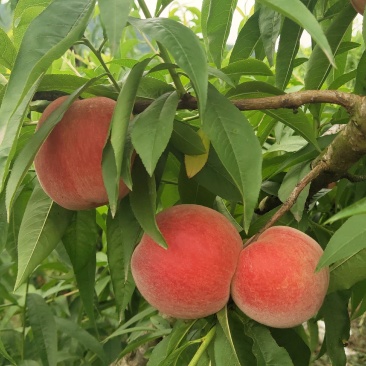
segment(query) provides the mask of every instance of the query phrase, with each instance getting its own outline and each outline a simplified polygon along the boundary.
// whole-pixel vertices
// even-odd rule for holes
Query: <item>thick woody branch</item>
[[[303,105],[311,103],[327,103],[336,104],[342,106],[351,113],[356,103],[360,100],[360,96],[344,92],[329,90],[308,90],[275,96],[259,98],[243,99],[231,100],[232,104],[242,111],[286,108],[295,110]],[[189,94],[185,94],[181,99],[177,109],[198,110],[198,103],[196,98]],[[39,92],[35,93],[33,100],[38,100],[42,99],[51,101],[65,94],[65,93],[57,91]],[[137,99],[134,106],[134,113],[138,114],[144,111],[153,101],[145,99]]]

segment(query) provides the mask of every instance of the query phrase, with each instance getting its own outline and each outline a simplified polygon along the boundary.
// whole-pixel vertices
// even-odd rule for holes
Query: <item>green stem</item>
[[[120,92],[120,88],[117,82],[114,78],[103,59],[101,55],[100,48],[99,49],[99,50],[96,49],[87,38],[83,38],[83,44],[84,44],[92,51],[99,61],[101,65],[105,70],[108,77],[113,84],[115,88],[118,92]]]
[[[175,69],[169,68],[169,72],[180,97],[187,93]],[[171,63],[171,60],[169,55],[168,52],[165,47],[158,42],[157,42],[161,57],[165,63]],[[145,2],[145,0],[138,0],[139,5],[142,11],[146,18],[152,18],[152,16]]]
[[[26,333],[26,318],[27,300],[27,296],[29,289],[29,277],[27,280],[25,294],[25,300],[23,310],[23,320],[22,339],[22,352],[21,359],[24,360],[25,352],[25,343]]]
[[[216,331],[216,326],[214,326],[207,334],[204,338],[202,343],[198,349],[194,356],[190,362],[188,366],[196,366],[204,353],[213,339],[215,335]]]

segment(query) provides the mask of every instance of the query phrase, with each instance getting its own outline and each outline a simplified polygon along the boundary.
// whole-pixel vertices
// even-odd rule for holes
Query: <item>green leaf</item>
[[[171,19],[165,18],[160,18],[146,19],[142,20],[130,17],[129,22],[135,27],[148,35],[165,46],[174,58],[179,67],[183,69],[191,79],[199,100],[199,106],[201,113],[206,109],[208,76],[206,56],[199,40],[195,34],[190,29]]]
[[[215,339],[214,347],[215,351],[215,360],[218,366],[224,365],[237,366],[241,366],[238,355],[233,342],[231,331],[229,326],[228,311],[226,306],[216,314],[219,322],[217,326],[217,331]]]
[[[172,92],[174,93],[165,94],[157,99],[144,111],[136,117],[131,135],[132,142],[146,169],[151,177],[158,161],[169,141],[173,130],[173,122],[178,104],[179,98],[177,92]]]
[[[100,13],[103,25],[106,31],[110,46],[112,55],[116,55],[119,48],[123,29],[126,25],[128,17],[132,4],[132,0],[99,0],[98,3],[100,9]]]
[[[223,96],[214,88],[210,86],[207,108],[204,115],[202,127],[204,131],[210,139],[220,159],[241,193],[244,205],[244,212],[245,230],[248,229],[255,207],[256,207],[261,183],[261,169],[262,157],[261,148],[252,128],[252,127],[243,114],[237,109]]]
[[[16,139],[19,133],[22,119],[27,107],[42,76],[54,60],[62,56],[76,41],[80,39],[86,27],[89,18],[94,8],[95,0],[54,0],[38,17],[34,19],[27,29],[14,64],[0,109],[0,189],[1,191],[9,168],[10,163],[15,151]]]
[[[299,0],[293,0],[290,2],[287,0],[259,0],[259,2],[264,4],[292,20],[298,24],[307,31],[322,50],[328,59],[330,63],[334,65],[334,59],[331,48],[325,35],[321,27],[313,15],[305,5]]]
[[[247,75],[256,75],[273,76],[273,74],[269,67],[263,62],[259,60],[253,58],[249,58],[249,59],[237,61],[231,63],[227,66],[221,69],[221,71],[228,75],[236,76]]]
[[[305,88],[310,90],[315,89],[320,89],[327,77],[332,67],[327,57],[322,52],[320,45],[318,44],[312,52],[308,64],[307,71],[305,75]],[[335,54],[341,45],[343,37],[345,33],[355,17],[356,13],[351,4],[348,4],[344,10],[333,20],[326,32],[326,35],[329,41],[332,50]]]
[[[332,223],[338,220],[361,214],[366,214],[366,198],[363,198],[345,208],[338,212],[326,221],[325,224]]]
[[[167,329],[163,330],[158,330],[152,333],[145,334],[130,342],[123,350],[118,356],[118,360],[124,356],[129,353],[133,351],[140,346],[147,343],[162,337],[163,336],[168,334],[172,331],[170,329]]]
[[[67,230],[63,238],[63,243],[71,261],[77,284],[79,291],[86,313],[92,324],[95,324],[94,309],[94,290],[95,282],[96,260],[96,248],[98,237],[95,210],[83,210],[75,213],[74,218]]]
[[[328,290],[328,293],[341,290],[349,289],[358,282],[366,279],[366,249],[363,249],[352,256],[348,258],[339,261],[331,268],[330,277],[330,282]]]
[[[195,321],[191,321],[187,322],[181,320],[177,320],[170,334],[166,337],[154,348],[150,358],[149,359],[147,366],[161,366],[169,361],[170,362],[174,362],[179,356],[184,349],[191,345],[191,342],[187,342],[185,338],[192,327],[195,323]],[[180,345],[183,343],[181,347]]]
[[[103,179],[107,192],[112,215],[116,213],[119,192],[119,188],[125,143],[129,124],[131,117],[138,87],[144,71],[146,67],[152,58],[147,58],[134,66],[128,76],[119,94],[112,118],[109,137],[105,145],[103,152],[102,167]]]
[[[19,231],[18,244],[18,270],[15,288],[19,287],[39,264],[53,251],[61,239],[71,219],[73,212],[65,209],[59,206],[55,203],[46,195],[41,187],[37,184],[28,202]]]
[[[57,328],[60,332],[65,333],[68,337],[76,339],[79,343],[89,350],[96,354],[104,363],[104,364],[108,364],[106,355],[104,351],[102,346],[97,339],[95,339],[92,335],[82,328],[75,322],[64,318],[55,317]]]
[[[292,361],[288,353],[284,348],[279,346],[273,338],[268,328],[260,324],[250,320],[246,323],[245,332],[248,336],[252,338],[254,343],[253,346],[253,352],[257,359],[258,365],[268,366],[273,365],[274,359],[276,365],[287,366],[294,366]]]
[[[174,120],[173,125],[173,130],[170,141],[174,147],[184,154],[191,155],[198,155],[205,154],[206,150],[201,138],[195,130],[190,126],[186,123]]]
[[[57,334],[56,323],[51,309],[40,295],[33,293],[28,293],[27,298],[27,318],[32,329],[35,342],[41,358],[43,365],[47,365],[52,366],[57,364]]]
[[[309,164],[306,162],[297,165],[290,169],[283,180],[278,193],[280,199],[283,203],[287,200],[294,189],[298,183],[305,175],[309,173],[311,169]],[[295,204],[292,206],[291,211],[297,221],[301,220],[304,210],[306,201],[309,193],[310,185],[309,183],[303,190],[297,199]]]
[[[156,211],[156,185],[154,176],[150,177],[143,165],[140,159],[136,158],[133,171],[132,170],[133,190],[130,194],[130,201],[133,213],[143,229],[154,241],[164,248],[168,247],[166,242],[158,227],[155,219]]]
[[[195,180],[187,177],[186,169],[182,163],[179,175],[178,186],[181,202],[183,204],[195,204],[210,207],[212,207],[216,196],[201,185]]]
[[[210,148],[208,159],[204,167],[196,174],[194,178],[203,186],[215,194],[223,198],[228,200],[237,202],[241,200],[241,195],[240,191],[227,171],[223,165],[216,152],[214,148]]]
[[[113,338],[118,337],[118,336],[126,333],[125,331],[133,324],[140,321],[141,320],[146,318],[155,313],[157,313],[157,310],[151,307],[149,307],[146,309],[141,311],[124,323],[120,326],[111,334],[107,336],[108,337],[104,339],[104,343],[105,342]]]
[[[129,195],[120,202],[120,206],[114,218],[109,214],[107,218],[107,253],[109,266],[116,303],[119,316],[119,320],[123,318],[123,313],[130,301],[133,292],[135,288],[134,282],[130,270],[130,260],[134,248],[141,234],[141,228],[133,214],[130,204]]]
[[[259,42],[261,42],[261,38],[259,26],[259,17],[260,11],[256,11],[245,23],[239,33],[236,41],[231,53],[230,59],[230,63],[244,59],[249,58],[253,53]]]
[[[0,354],[14,366],[17,366],[17,364],[15,360],[10,356],[6,350],[4,345],[0,337]]]
[[[350,218],[336,231],[330,240],[323,254],[318,263],[317,270],[336,262],[337,261],[352,256],[366,247],[366,214],[362,214]]]
[[[202,5],[203,9],[207,5],[207,11],[202,11],[201,22],[203,36],[207,44],[208,50],[211,57],[218,68],[220,68],[223,56],[226,49],[226,44],[231,27],[233,15],[237,4],[237,0],[224,1],[220,0],[204,0],[204,3],[208,3]]]
[[[302,335],[300,332],[303,328],[297,327],[299,328],[283,329],[275,328],[269,329],[276,342],[280,346],[286,349],[290,356],[295,366],[309,366],[311,357],[311,351],[307,343],[307,338],[305,341],[302,337]]]
[[[281,14],[271,8],[265,6],[260,8],[259,23],[259,27],[264,48],[268,61],[271,66],[273,65],[276,43],[280,32],[282,21]]]
[[[0,65],[2,65],[9,69],[12,69],[16,55],[16,50],[13,44],[6,33],[5,32],[1,27],[0,29],[0,43],[2,46],[0,52]]]
[[[326,330],[325,339],[327,349],[327,353],[332,362],[332,365],[337,366],[345,366],[347,361],[344,344],[349,339],[350,333],[350,321],[348,311],[348,306],[349,294],[345,293],[333,293],[326,296],[321,311],[324,317],[325,327]]]
[[[276,80],[276,86],[282,90],[285,89],[291,77],[293,69],[295,66],[295,62],[296,56],[298,52],[300,44],[300,40],[303,30],[300,26],[288,18],[285,18],[281,31],[277,54],[276,57],[276,74],[275,72]],[[301,0],[308,9],[312,11],[317,1],[311,0]]]
[[[86,81],[79,89],[78,89],[73,93],[48,117],[47,122],[43,124],[39,130],[29,139],[25,147],[24,147],[16,158],[12,168],[11,174],[8,181],[6,189],[6,206],[9,217],[16,192],[23,179],[31,165],[39,149],[52,130],[61,119],[66,111],[70,106],[80,95],[87,88],[100,77]]]

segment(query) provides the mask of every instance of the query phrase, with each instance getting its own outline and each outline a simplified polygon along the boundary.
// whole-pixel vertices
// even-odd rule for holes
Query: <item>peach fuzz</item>
[[[366,3],[366,0],[350,0],[351,3],[354,8],[359,14],[363,15]]]
[[[157,223],[168,245],[168,249],[162,248],[145,233],[133,254],[131,262],[132,273],[138,289],[142,295],[150,304],[161,312],[176,318],[189,319],[201,318],[215,313],[225,306],[229,298],[230,292],[230,285],[236,266],[239,254],[242,248],[242,240],[235,228],[226,217],[214,210],[206,207],[192,204],[185,204],[171,207],[159,213],[156,217]]]
[[[103,97],[94,97],[75,101],[66,112],[61,120],[52,131],[39,150],[34,162],[37,175],[41,185],[46,193],[59,205],[70,210],[80,210],[94,208],[107,203],[108,199],[103,180],[101,166],[103,149],[108,133],[111,120],[116,102],[111,99]],[[53,111],[64,101],[66,97],[60,97],[51,103],[44,111],[37,126],[38,129]],[[129,191],[125,184],[121,181],[119,194],[120,198],[124,197]]]
[[[268,229],[254,242],[243,249],[240,255],[236,271],[232,282],[231,291],[232,297],[237,306],[247,315],[258,322],[272,327],[285,328],[296,326],[306,321],[316,314],[322,304],[329,285],[329,271],[327,267],[316,273],[315,269],[323,251],[319,244],[306,234],[290,227],[276,226]]]

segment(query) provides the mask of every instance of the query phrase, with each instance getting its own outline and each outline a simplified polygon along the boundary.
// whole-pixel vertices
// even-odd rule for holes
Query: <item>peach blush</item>
[[[225,216],[210,208],[192,204],[173,206],[158,214],[156,218],[158,226],[165,238],[169,249],[164,249],[154,242],[148,235],[144,234],[133,254],[131,264],[132,273],[138,289],[144,298],[153,306],[163,313],[176,318],[191,319],[204,317],[215,313],[225,306],[229,298],[231,281],[235,270],[239,254],[242,247],[242,240],[235,228]]]

